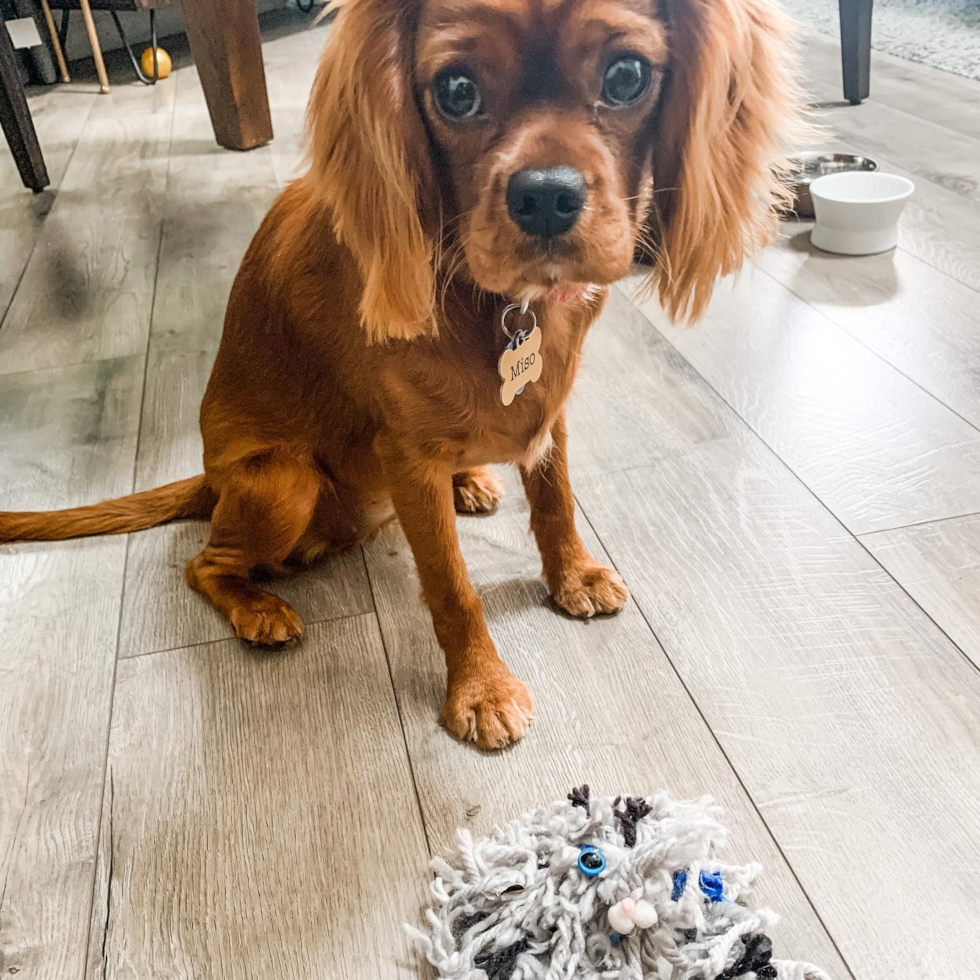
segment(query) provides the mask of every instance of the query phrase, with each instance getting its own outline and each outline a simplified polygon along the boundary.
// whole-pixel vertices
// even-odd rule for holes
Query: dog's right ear
[[[433,243],[423,227],[419,200],[438,201],[426,134],[412,91],[412,57],[419,4],[410,0],[347,0],[339,4],[339,13],[321,60],[308,108],[309,173],[332,212],[335,233],[357,259],[364,281],[360,316],[371,343],[436,335]]]

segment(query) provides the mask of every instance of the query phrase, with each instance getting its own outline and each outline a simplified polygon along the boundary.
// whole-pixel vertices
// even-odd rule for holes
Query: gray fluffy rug
[[[875,0],[872,31],[874,48],[902,58],[927,64],[943,70],[980,80],[980,0]],[[820,32],[840,38],[837,0],[780,0],[781,5],[798,20]]]

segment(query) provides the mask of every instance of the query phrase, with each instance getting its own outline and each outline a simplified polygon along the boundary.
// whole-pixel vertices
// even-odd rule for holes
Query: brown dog
[[[627,273],[639,245],[651,253],[653,284],[670,313],[697,315],[716,281],[769,238],[784,188],[778,165],[780,143],[793,119],[797,95],[788,69],[785,20],[763,0],[347,0],[333,29],[309,103],[310,170],[283,193],[253,240],[232,290],[220,348],[201,411],[205,475],[119,500],[58,513],[0,514],[0,540],[38,540],[138,530],[179,518],[211,518],[211,541],[187,567],[187,581],[222,612],[242,639],[272,647],[297,640],[303,625],[288,604],[253,583],[252,572],[309,562],[326,552],[355,546],[396,513],[412,548],[449,675],[444,720],[453,734],[493,748],[522,737],[531,719],[531,696],[498,657],[464,566],[456,535],[455,512],[492,509],[502,491],[490,463],[519,464],[548,585],[557,604],[577,617],[617,611],[629,596],[619,576],[589,557],[575,529],[563,412],[586,331],[600,311],[609,285]],[[497,363],[509,341],[500,323],[506,305],[527,300],[539,326],[538,379],[504,405]],[[509,325],[524,328],[530,320],[511,310]]]

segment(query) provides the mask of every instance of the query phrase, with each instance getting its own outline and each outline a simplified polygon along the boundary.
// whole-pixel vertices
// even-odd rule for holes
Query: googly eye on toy
[[[581,873],[587,877],[597,877],[602,874],[606,867],[606,860],[602,851],[597,847],[590,845],[580,845],[580,854],[578,860],[578,867]]]

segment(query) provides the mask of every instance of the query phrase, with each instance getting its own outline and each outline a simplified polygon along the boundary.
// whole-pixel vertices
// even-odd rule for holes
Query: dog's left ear
[[[778,223],[777,209],[791,200],[786,181],[785,153],[800,120],[801,99],[796,81],[792,21],[766,0],[662,0],[669,19],[670,73],[662,103],[653,162],[654,204],[647,227],[657,251],[651,284],[671,317],[696,319],[708,304],[717,277],[737,271],[747,257],[770,242]]]
[[[432,236],[424,229],[420,201],[438,201],[426,133],[412,91],[412,55],[419,4],[410,0],[344,0],[324,52],[311,94],[308,113],[310,174],[332,213],[335,233],[354,255],[364,280],[360,317],[371,342],[436,335]]]

